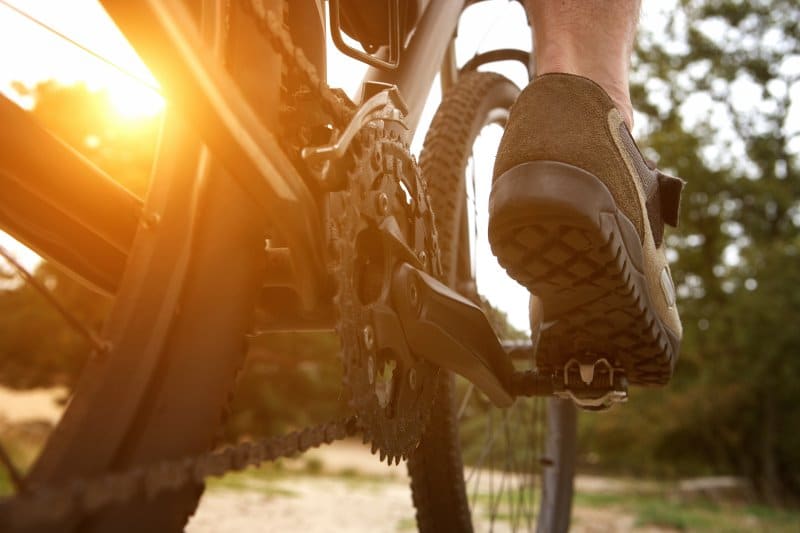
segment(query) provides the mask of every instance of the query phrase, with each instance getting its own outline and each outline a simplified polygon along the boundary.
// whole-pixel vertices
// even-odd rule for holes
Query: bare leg
[[[534,40],[537,74],[554,73],[566,73],[584,76],[599,84],[613,99],[630,128],[633,121],[633,113],[629,89],[629,63],[639,15],[640,0],[526,0],[526,5],[534,30]]]

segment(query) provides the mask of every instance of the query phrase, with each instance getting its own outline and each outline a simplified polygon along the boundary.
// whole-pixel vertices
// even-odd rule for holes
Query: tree
[[[800,331],[794,324],[800,316],[800,249],[800,178],[798,156],[800,149],[800,124],[788,118],[800,87],[800,11],[792,0],[741,2],[730,0],[682,0],[660,35],[642,35],[633,67],[638,74],[634,92],[635,106],[644,113],[647,135],[643,142],[650,155],[660,154],[662,165],[688,181],[684,194],[680,229],[669,238],[685,333],[681,357],[673,384],[667,391],[634,392],[634,401],[622,412],[588,423],[606,458],[617,450],[626,448],[657,472],[722,472],[748,476],[761,496],[773,504],[800,495],[800,434],[792,428],[800,427]]]

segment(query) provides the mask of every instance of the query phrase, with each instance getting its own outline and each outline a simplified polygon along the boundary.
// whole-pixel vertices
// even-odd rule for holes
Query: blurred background
[[[686,180],[679,227],[667,239],[685,331],[680,362],[670,387],[656,390],[634,389],[629,402],[608,412],[582,414],[579,423],[579,470],[583,473],[671,480],[730,475],[746,503],[790,510],[800,501],[800,110],[800,7],[795,0],[675,0],[663,2],[645,0],[633,67],[636,136],[645,153],[663,169]],[[123,71],[98,60],[0,3],[0,91],[29,110],[57,134],[137,194],[145,192],[163,105],[156,85],[94,2],[22,2],[8,2],[109,59]],[[52,398],[64,401],[84,361],[86,346],[48,305],[0,259],[0,439],[24,465],[60,413]],[[344,412],[347,404],[341,393],[337,337],[327,334],[280,335],[254,338],[225,430],[229,439],[278,433]],[[462,63],[477,51],[506,45],[531,49],[522,10],[517,4],[500,0],[469,8],[459,37],[458,54]],[[2,234],[0,238],[65,303],[87,323],[99,323],[109,302],[86,290]],[[489,264],[483,289],[512,335],[525,334],[524,291],[511,303]],[[354,94],[357,66],[338,56],[330,58],[329,82]],[[429,120],[441,95],[435,87],[422,123]],[[525,73],[499,67],[523,84]],[[0,472],[0,490],[8,490],[8,481]],[[425,127],[413,144],[419,151]]]

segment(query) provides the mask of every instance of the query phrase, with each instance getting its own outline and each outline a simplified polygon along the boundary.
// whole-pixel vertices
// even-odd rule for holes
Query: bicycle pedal
[[[586,362],[573,358],[566,363],[563,369],[563,381],[559,390],[555,392],[556,396],[572,400],[576,405],[584,409],[596,411],[609,409],[613,404],[627,401],[628,395],[628,384],[622,369],[614,368],[607,358],[596,359]]]

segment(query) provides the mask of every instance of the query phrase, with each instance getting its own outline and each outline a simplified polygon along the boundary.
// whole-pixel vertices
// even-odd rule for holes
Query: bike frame
[[[324,200],[320,184],[307,181],[288,158],[270,129],[275,127],[280,101],[277,83],[244,95],[225,67],[247,73],[280,72],[279,53],[268,47],[254,22],[235,38],[256,40],[251,43],[227,42],[247,52],[244,64],[221,65],[225,17],[215,17],[215,28],[197,28],[190,12],[182,2],[166,0],[103,0],[103,5],[159,81],[169,105],[168,115],[183,117],[181,132],[201,138],[214,158],[260,207],[270,227],[270,240],[265,245],[266,266],[260,307],[270,319],[257,327],[268,330],[333,329],[336,312],[332,304],[325,257]],[[158,232],[163,198],[138,199],[39,126],[33,118],[0,96],[0,183],[0,227],[10,228],[14,236],[101,291],[115,295],[123,270],[132,277],[155,266],[180,267],[169,283],[178,292],[191,257],[191,226],[175,234],[186,240],[178,246],[164,231],[168,217]],[[575,397],[566,388],[567,374],[516,371],[510,360],[516,356],[501,345],[481,308],[407,262],[393,272],[391,286],[397,319],[392,327],[401,326],[411,351],[470,380],[498,406],[507,406],[519,395]],[[414,130],[437,72],[441,72],[443,87],[457,79],[453,42],[460,15],[470,2],[466,0],[430,0],[404,48],[396,69],[370,68],[364,81],[394,85],[402,96],[406,125]],[[462,70],[501,60],[519,60],[531,69],[530,54],[516,50],[496,50],[475,56]],[[153,180],[155,188],[166,192],[194,169],[168,168]],[[168,252],[130,261],[134,241],[141,244],[149,239],[162,243]],[[621,392],[625,382],[612,379],[610,384],[584,387],[596,402]],[[200,183],[193,184],[192,192],[175,197],[187,220],[194,220]],[[319,52],[321,19],[315,29],[300,32],[298,46]],[[322,0],[296,0],[303,13],[322,14]],[[278,9],[281,0],[262,0],[254,9]],[[524,348],[520,355],[529,360],[533,353]],[[282,26],[283,21],[277,18],[266,22]],[[392,1],[397,24],[397,0]],[[48,160],[39,157],[47,149]]]
[[[298,293],[300,307],[307,314],[325,303],[325,267],[320,209],[312,189],[286,157],[275,138],[207,46],[186,8],[179,2],[160,0],[133,2],[125,0],[104,0],[103,5],[157,78],[168,101],[184,116],[191,116],[195,127],[214,155],[261,205],[289,250],[276,251],[273,263],[283,265],[282,282]],[[5,206],[0,211],[0,224],[40,254],[60,264],[93,287],[108,294],[114,294],[139,222],[154,214],[143,213],[143,203],[37,124],[35,120],[8,100],[0,99],[0,119],[5,125],[0,141],[0,184]],[[370,68],[364,79],[397,85],[410,110],[406,119],[409,128],[415,129],[430,88],[444,62],[451,78],[455,67],[449,50],[460,15],[468,3],[463,0],[437,0],[429,2],[404,50],[399,68],[392,71]],[[318,10],[323,9],[322,0],[304,0]],[[46,161],[39,156],[46,151]]]

